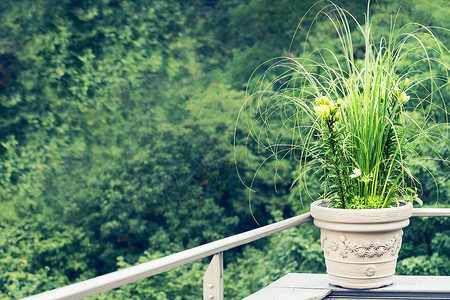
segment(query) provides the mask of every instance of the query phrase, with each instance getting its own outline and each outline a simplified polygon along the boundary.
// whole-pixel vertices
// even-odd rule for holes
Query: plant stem
[[[336,161],[337,156],[336,149],[335,145],[336,143],[334,136],[333,125],[334,122],[332,120],[328,120],[326,121],[330,135],[330,144],[333,155],[332,163],[335,165],[335,168],[338,180],[340,193],[342,204],[342,208],[345,209],[345,201],[343,189],[342,185],[342,181],[337,160]]]

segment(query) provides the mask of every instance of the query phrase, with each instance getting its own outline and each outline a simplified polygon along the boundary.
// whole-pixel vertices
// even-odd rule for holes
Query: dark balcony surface
[[[382,288],[362,290],[352,290],[330,285],[325,274],[316,274],[292,273],[284,276],[263,289],[245,298],[244,300],[280,300],[345,299],[445,299],[450,299],[450,276],[395,276],[394,280],[394,284]]]

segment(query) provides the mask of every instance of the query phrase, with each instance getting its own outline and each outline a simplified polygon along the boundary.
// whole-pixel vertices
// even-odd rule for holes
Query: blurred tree
[[[81,230],[41,217],[32,217],[25,220],[17,220],[14,225],[4,224],[0,225],[1,234],[0,239],[0,266],[3,271],[0,276],[0,299],[18,299],[32,294],[66,285],[73,280],[87,279],[95,274],[95,270],[89,269],[89,263],[93,258],[87,255],[90,244],[89,240]]]
[[[237,1],[115,0],[90,1],[4,0],[0,2],[0,183],[0,216],[4,238],[1,245],[4,268],[11,271],[0,277],[4,297],[19,297],[144,261],[256,227],[252,214],[262,225],[308,210],[308,196],[314,198],[318,181],[312,178],[308,194],[302,185],[291,189],[291,183],[298,172],[296,163],[287,161],[279,165],[272,161],[255,178],[255,193],[249,193],[236,175],[233,141],[236,118],[245,99],[245,84],[256,67],[272,57],[300,55],[316,8],[306,17],[289,50],[292,37],[302,16],[316,1],[278,1],[276,5],[266,0]],[[256,246],[241,248],[227,254],[230,262],[225,273],[242,291],[251,292],[287,271],[322,272],[324,267],[319,258],[318,235],[314,229],[299,231],[293,230],[262,241]],[[419,222],[412,223],[410,232],[421,231],[409,243],[405,237],[412,234],[406,229],[400,272],[418,274],[435,274],[443,271],[438,265],[448,263],[448,242],[440,230],[449,230],[445,222],[427,220],[426,226]],[[442,26],[450,8],[444,0],[431,3],[410,0],[375,2],[371,4],[376,36],[388,31],[392,14],[401,6],[398,22],[401,26],[410,21],[419,21],[427,25]],[[174,299],[179,284],[184,294],[181,299],[198,298],[198,275],[205,266],[199,263],[123,289],[123,296],[138,291],[142,298],[159,299]],[[253,179],[253,170],[265,157],[258,147],[247,145],[248,129],[244,123],[236,127],[237,161],[242,179],[247,183]],[[448,170],[438,163],[423,160],[438,175],[434,178],[418,166],[425,203],[433,204],[438,194],[442,205],[448,205]],[[317,47],[334,48],[338,43],[328,24],[319,21],[310,32],[311,43],[306,45],[308,51]],[[367,3],[348,1],[337,2],[362,19]],[[232,298],[245,296],[232,287],[226,293]],[[275,192],[273,170],[277,165],[280,178]],[[448,32],[437,30],[444,45],[448,44]],[[166,281],[171,282],[165,292],[158,289]],[[253,212],[249,210],[249,194]],[[240,263],[233,262],[235,255]]]

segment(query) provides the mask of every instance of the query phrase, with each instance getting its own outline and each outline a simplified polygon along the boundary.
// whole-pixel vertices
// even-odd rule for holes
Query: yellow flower
[[[331,102],[329,106],[330,108],[330,112],[332,115],[336,113],[338,108],[334,102]]]
[[[327,105],[317,105],[319,106],[314,106],[314,110],[319,117],[325,120],[327,120],[330,116],[330,107]]]
[[[339,111],[335,113],[334,118],[335,121],[339,121],[341,117],[341,113]]]
[[[381,93],[381,101],[384,101],[386,98],[386,91],[384,88]]]
[[[315,99],[315,103],[317,106],[326,105],[326,106],[330,105],[330,101],[328,97],[326,96],[320,96]]]
[[[407,78],[406,78],[403,83],[403,89],[407,88],[409,86],[410,82],[411,81]]]
[[[406,104],[409,101],[410,97],[411,96],[407,96],[405,92],[402,92],[399,98],[399,100],[402,105]]]
[[[393,89],[393,93],[397,98],[399,96],[400,90],[398,87],[396,87]]]

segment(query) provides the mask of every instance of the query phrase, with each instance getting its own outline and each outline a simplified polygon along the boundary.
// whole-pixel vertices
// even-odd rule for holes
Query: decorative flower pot
[[[314,224],[321,229],[321,240],[330,284],[347,288],[360,289],[376,288],[392,284],[399,250],[402,242],[403,228],[409,225],[409,219],[412,214],[412,203],[403,204],[397,207],[378,209],[339,209],[326,207],[321,200],[311,203],[311,214],[314,219]]]

